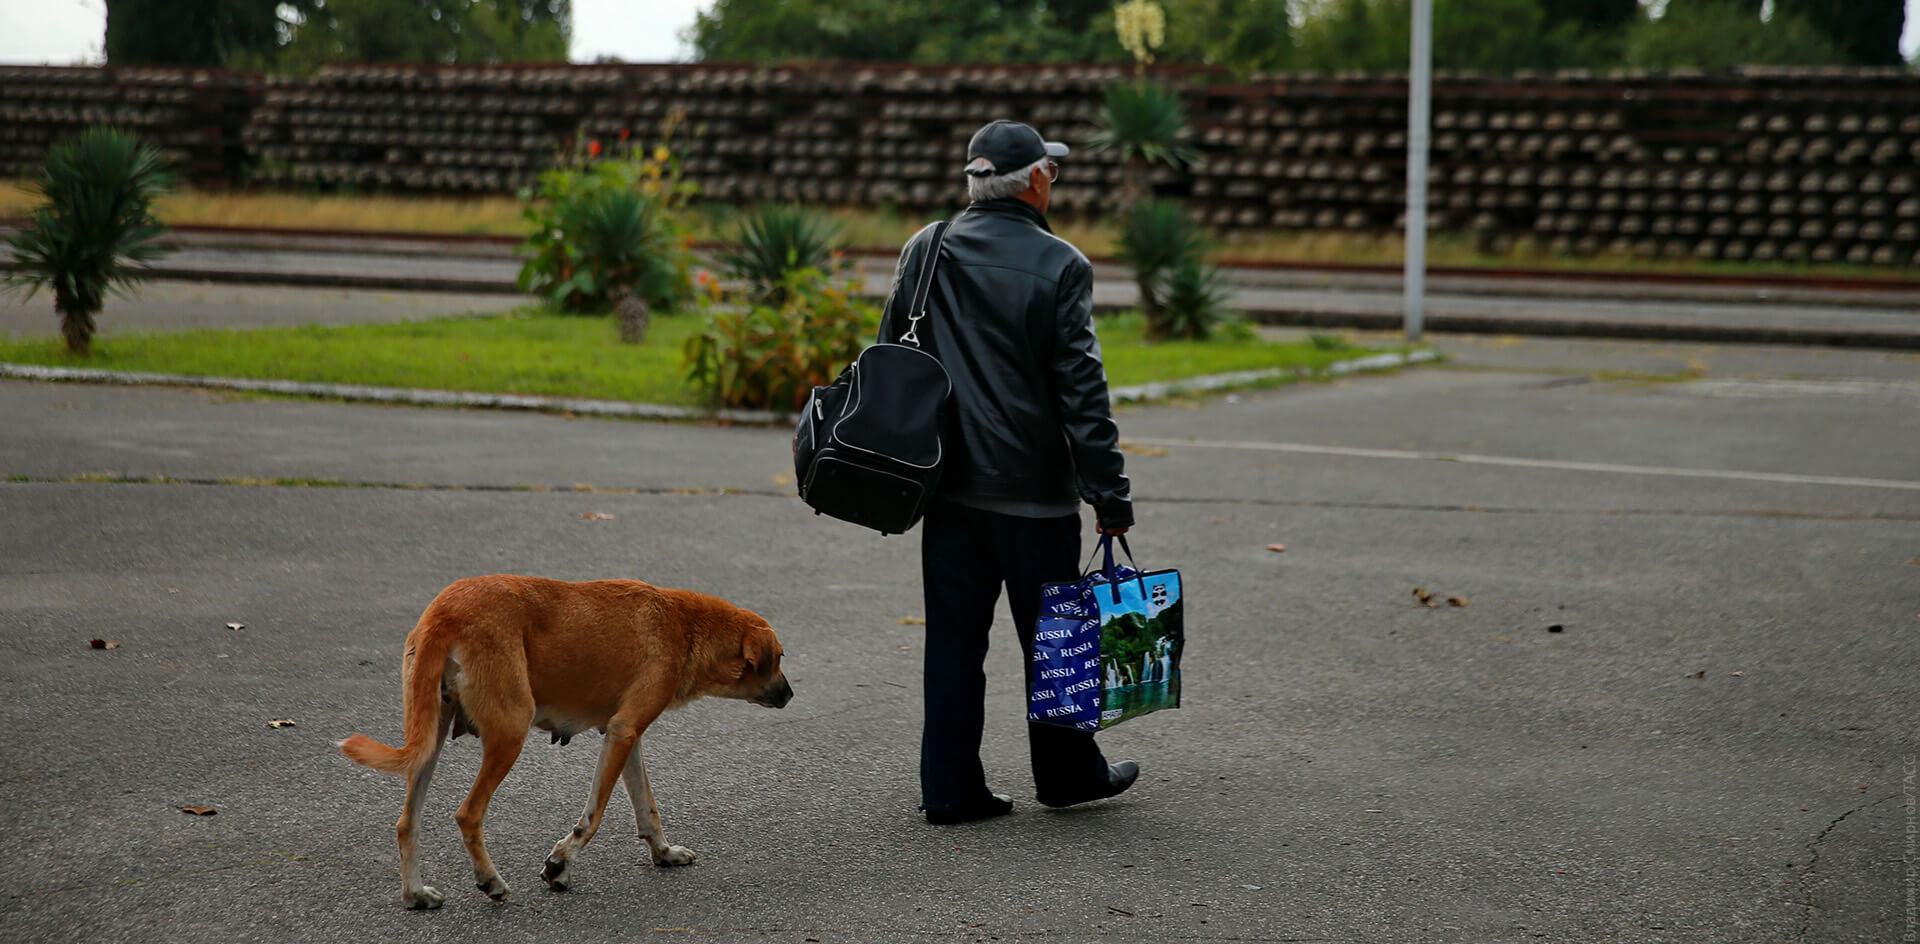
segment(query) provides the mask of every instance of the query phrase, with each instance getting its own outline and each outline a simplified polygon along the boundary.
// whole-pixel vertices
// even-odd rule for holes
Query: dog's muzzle
[[[793,698],[793,689],[783,674],[766,688],[758,698],[752,699],[755,703],[774,708],[782,708]]]

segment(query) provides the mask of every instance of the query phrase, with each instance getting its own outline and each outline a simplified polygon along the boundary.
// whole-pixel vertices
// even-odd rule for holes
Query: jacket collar
[[[966,212],[981,212],[1024,219],[1051,234],[1051,229],[1042,213],[1027,202],[1016,197],[1004,198],[970,204]]]

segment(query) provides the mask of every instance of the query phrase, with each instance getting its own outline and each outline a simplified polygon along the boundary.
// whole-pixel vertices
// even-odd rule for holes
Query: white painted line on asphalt
[[[1278,442],[1195,440],[1128,437],[1128,443],[1161,448],[1197,447],[1201,448],[1325,455],[1362,458],[1451,462],[1535,469],[1747,481],[1786,484],[1873,488],[1920,491],[1920,481],[1706,469],[1695,469],[1481,455],[1347,447]]]

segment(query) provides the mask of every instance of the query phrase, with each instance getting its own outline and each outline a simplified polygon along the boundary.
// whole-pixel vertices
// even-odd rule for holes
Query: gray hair
[[[976,203],[1016,196],[1026,190],[1030,185],[1032,171],[1045,166],[1049,158],[1044,156],[1035,162],[1012,173],[983,177],[968,175],[967,184],[970,202]]]

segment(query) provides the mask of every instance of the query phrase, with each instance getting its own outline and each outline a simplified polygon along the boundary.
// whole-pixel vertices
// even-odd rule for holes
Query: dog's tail
[[[337,744],[344,755],[361,765],[405,777],[420,768],[435,752],[440,733],[441,691],[446,664],[453,642],[452,633],[440,632],[423,618],[423,625],[409,638],[402,664],[405,744],[398,750],[357,733]]]

